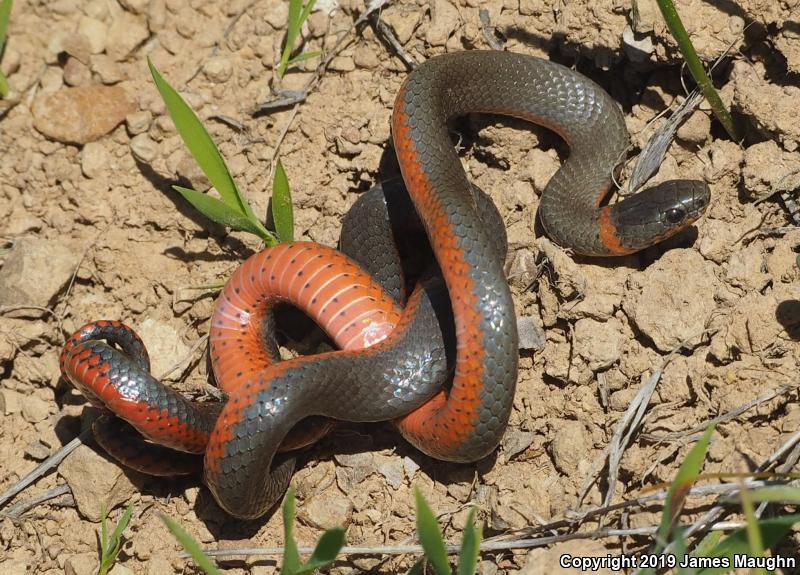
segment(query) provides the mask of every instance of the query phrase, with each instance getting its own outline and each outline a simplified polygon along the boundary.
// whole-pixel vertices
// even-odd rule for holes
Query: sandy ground
[[[538,195],[568,150],[554,134],[519,123],[478,116],[460,125],[464,164],[473,181],[490,192],[506,220],[510,242],[508,269],[519,315],[547,334],[543,351],[522,350],[519,387],[508,433],[496,458],[469,467],[439,463],[414,452],[388,425],[344,426],[307,453],[294,479],[299,499],[298,539],[310,545],[326,526],[345,525],[349,544],[363,546],[408,543],[414,532],[413,485],[422,489],[455,541],[472,502],[490,536],[575,516],[573,510],[598,506],[609,486],[604,478],[580,498],[631,399],[672,349],[687,344],[668,364],[632,444],[623,456],[613,501],[621,501],[670,479],[705,423],[745,406],[718,427],[704,472],[751,472],[798,430],[798,269],[794,261],[800,238],[780,193],[796,189],[799,168],[800,31],[797,0],[689,1],[677,3],[701,56],[708,61],[731,49],[714,76],[744,135],[741,146],[731,141],[703,105],[682,128],[657,177],[705,178],[713,192],[711,208],[694,230],[639,255],[609,262],[572,259],[533,232]],[[269,114],[252,114],[268,98],[285,28],[287,4],[279,1],[95,0],[16,1],[3,66],[18,103],[0,121],[0,380],[0,490],[11,486],[79,433],[88,411],[82,398],[59,380],[57,357],[66,335],[89,319],[118,318],[138,328],[150,349],[156,375],[189,356],[167,380],[193,396],[205,394],[209,379],[204,349],[191,350],[208,329],[214,293],[190,288],[223,281],[258,244],[252,237],[210,225],[169,188],[179,178],[207,187],[176,133],[145,67],[148,55],[201,115],[258,214],[266,212],[273,156],[279,153],[292,183],[298,236],[335,246],[343,213],[375,181],[388,139],[392,100],[408,68],[370,24],[352,27],[365,8],[359,0],[344,0],[332,15],[315,11],[304,31],[308,49],[342,49],[301,106]],[[628,2],[616,0],[438,0],[390,2],[380,14],[408,54],[419,62],[441,52],[489,48],[484,30],[514,51],[539,55],[573,66],[600,82],[622,104],[634,143],[640,146],[663,120],[651,120],[684,97],[677,52],[650,0],[640,0],[635,16]],[[90,444],[79,449],[7,505],[0,520],[0,572],[92,574],[96,564],[100,508],[134,499],[135,511],[116,573],[191,572],[157,514],[167,512],[209,548],[281,545],[279,516],[245,524],[222,515],[197,479],[163,480],[125,473]],[[480,571],[551,572],[560,553],[601,554],[642,549],[647,539],[620,537],[484,555]],[[405,571],[405,559],[354,558],[340,562],[340,570]],[[659,508],[609,515],[606,526],[630,528],[657,524]],[[15,515],[13,506],[66,483],[72,491]],[[281,87],[298,90],[313,79],[315,60],[285,76]],[[273,560],[226,562],[232,573],[272,573]],[[491,24],[482,28],[478,8],[487,9]],[[690,508],[698,513],[709,500],[695,499]],[[595,519],[577,529],[596,529]]]

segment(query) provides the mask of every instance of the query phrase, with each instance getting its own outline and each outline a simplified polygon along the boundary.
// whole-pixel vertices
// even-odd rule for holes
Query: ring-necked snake
[[[426,272],[403,310],[395,301],[400,284],[389,286],[391,296],[357,263],[335,250],[307,242],[284,244],[253,255],[239,267],[223,289],[210,324],[210,353],[217,383],[227,395],[225,404],[200,407],[151,378],[145,348],[132,331],[118,322],[95,322],[75,332],[60,357],[63,374],[94,403],[128,423],[112,418],[115,431],[130,424],[147,439],[141,442],[204,455],[204,480],[221,506],[236,517],[260,517],[280,498],[293,472],[294,458],[279,448],[311,442],[291,430],[303,418],[316,415],[351,421],[395,420],[406,439],[429,455],[450,461],[473,462],[494,451],[508,422],[516,384],[518,352],[514,305],[503,271],[504,251],[495,226],[498,216],[471,188],[446,128],[449,119],[476,111],[519,117],[554,130],[570,144],[570,156],[548,184],[540,200],[538,216],[547,234],[561,245],[584,255],[621,255],[643,249],[689,226],[706,210],[710,195],[705,183],[686,180],[669,182],[604,207],[613,170],[628,144],[623,118],[615,102],[598,85],[568,68],[530,56],[490,51],[471,51],[432,58],[410,74],[397,95],[392,120],[394,145],[405,185],[422,222],[447,290],[434,272]],[[303,310],[322,327],[342,350],[279,362],[273,337],[274,305],[287,302]],[[387,227],[389,194],[377,203],[358,202],[360,213],[341,240],[366,269],[378,274],[389,263],[372,261],[390,252],[382,242],[393,234]],[[137,445],[114,446],[110,432],[97,429],[98,440],[118,457],[138,468],[151,472]],[[451,360],[436,304],[449,294],[455,333],[455,357]],[[175,457],[172,472],[188,471],[194,464]]]

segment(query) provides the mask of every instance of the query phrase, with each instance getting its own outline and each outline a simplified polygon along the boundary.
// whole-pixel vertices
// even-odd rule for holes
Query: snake
[[[614,100],[594,81],[560,64],[523,54],[478,50],[441,55],[427,60],[408,75],[397,94],[392,115],[392,139],[405,189],[402,194],[381,190],[358,200],[346,217],[341,244],[348,254],[310,242],[292,242],[268,248],[249,257],[230,277],[217,301],[210,325],[210,358],[216,381],[226,397],[222,404],[194,403],[150,376],[146,350],[134,331],[117,321],[92,322],[79,330],[67,341],[61,356],[62,373],[103,413],[95,430],[99,443],[123,463],[158,474],[142,454],[147,447],[180,452],[164,473],[191,471],[202,458],[203,479],[222,508],[235,517],[256,518],[272,509],[288,486],[296,461],[292,448],[318,440],[323,431],[304,438],[299,423],[310,417],[362,422],[394,421],[404,438],[427,455],[447,461],[469,463],[490,455],[500,443],[513,407],[519,354],[514,303],[504,272],[505,233],[497,210],[469,182],[448,130],[449,120],[475,112],[516,117],[550,129],[566,140],[571,153],[541,193],[537,216],[545,233],[559,245],[583,256],[620,256],[643,250],[689,227],[707,210],[711,194],[704,181],[672,180],[608,204],[614,170],[630,144],[622,112]],[[302,310],[328,334],[338,350],[280,361],[275,335],[275,307],[287,303]],[[397,279],[397,250],[386,246],[406,234],[391,227],[392,205],[414,213],[435,260],[422,272],[403,307],[404,281]],[[142,440],[116,446],[113,438],[129,427],[141,434]],[[388,268],[395,279],[377,280]]]

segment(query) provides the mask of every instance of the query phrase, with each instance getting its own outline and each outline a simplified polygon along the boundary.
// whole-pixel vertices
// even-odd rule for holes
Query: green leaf
[[[306,575],[326,566],[333,562],[344,544],[345,540],[345,529],[337,528],[326,530],[319,540],[309,560],[298,569],[293,575]]]
[[[426,561],[424,556],[417,561],[408,572],[407,575],[423,575],[424,571],[425,563]]]
[[[278,240],[281,242],[289,242],[293,240],[293,210],[291,194],[288,180],[283,165],[278,159],[273,180],[271,205],[272,213]]]
[[[749,491],[744,487],[740,492],[740,497],[745,518],[747,536],[750,548],[749,550],[751,555],[760,557],[764,555],[764,550],[763,543],[760,536],[760,532],[758,528],[758,518],[756,517]]]
[[[316,0],[310,0],[304,7],[301,0],[289,0],[289,9],[287,21],[287,31],[285,40],[285,44],[277,72],[279,77],[283,76],[288,66],[295,42],[299,34],[303,24],[310,14]]]
[[[196,565],[202,569],[208,575],[222,575],[222,573],[208,556],[205,555],[197,541],[190,535],[176,522],[171,518],[161,513],[160,517],[173,535],[191,556]]]
[[[129,524],[133,513],[133,502],[129,502],[127,507],[109,538],[108,534],[107,521],[107,513],[103,509],[101,525],[101,559],[99,571],[99,575],[104,575],[111,569],[117,558],[120,550],[122,534]]]
[[[470,511],[465,525],[462,543],[459,554],[458,571],[458,575],[474,575],[476,571],[476,567],[480,552],[480,545],[482,537],[482,526],[476,526],[474,522],[475,512],[474,506]]]
[[[9,91],[9,87],[6,79],[3,73],[0,71],[0,98],[3,98],[8,95]]]
[[[148,64],[155,83],[163,99],[177,129],[185,144],[196,161],[213,186],[217,189],[224,203],[230,208],[255,219],[249,207],[242,197],[225,162],[216,146],[202,123],[194,112],[182,98],[162,77],[152,62],[148,58]]]
[[[277,241],[274,237],[258,220],[250,218],[216,198],[189,188],[175,185],[172,187],[178,192],[200,212],[213,221],[236,230],[249,232],[262,238],[269,246],[276,245]]]
[[[775,502],[795,504],[800,503],[800,488],[786,485],[780,486],[767,486],[754,489],[750,493],[751,500],[755,502]]]
[[[718,544],[724,534],[722,531],[711,531],[702,539],[696,547],[692,555],[700,557],[708,556],[713,548]]]
[[[312,51],[304,52],[291,59],[287,62],[287,68],[292,66],[300,62],[317,57],[321,56],[323,53],[323,51],[316,50],[318,51]]]
[[[682,530],[676,529],[673,534],[674,538],[674,551],[673,553],[677,561],[678,566],[676,568],[676,575],[696,575],[696,570],[691,567],[681,567],[682,560],[688,553],[687,544]]]
[[[0,0],[0,56],[2,56],[4,48],[8,25],[12,8],[12,0]]]
[[[697,575],[718,575],[732,571],[734,555],[749,555],[750,547],[746,527],[734,532],[722,541],[705,556],[712,557],[727,557],[731,563],[731,568],[709,568],[700,570]],[[770,519],[760,520],[757,524],[764,547],[771,548],[782,540],[789,532],[795,524],[800,523],[800,515],[794,514]]]
[[[437,575],[453,575],[449,563],[446,549],[438,523],[434,514],[427,502],[419,490],[415,488],[415,494],[417,510],[417,515],[416,522],[419,539],[428,560],[432,565]]]
[[[707,75],[685,28],[679,16],[672,0],[656,0],[665,21],[671,33],[675,39],[692,75],[712,109],[714,114],[734,141],[739,140],[732,118]]]
[[[716,426],[711,425],[686,456],[668,490],[661,521],[656,537],[656,553],[660,553],[667,544],[669,535],[683,508],[686,496],[699,475],[703,465],[710,440]]]
[[[301,561],[293,531],[295,516],[295,489],[291,486],[286,493],[282,507],[284,534],[284,553],[281,571],[281,575],[294,575],[300,570]]]

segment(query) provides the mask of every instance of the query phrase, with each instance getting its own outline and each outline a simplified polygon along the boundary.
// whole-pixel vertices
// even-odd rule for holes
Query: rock
[[[701,110],[697,110],[689,116],[689,117],[677,130],[677,137],[683,141],[695,144],[703,144],[710,138],[711,121],[707,113]]]
[[[579,465],[589,451],[589,447],[585,429],[583,424],[577,421],[571,420],[562,423],[550,446],[550,451],[556,468],[563,473],[567,475],[571,475],[578,471]]]
[[[135,14],[140,14],[144,13],[147,9],[149,4],[149,0],[119,0],[120,5],[126,10]]]
[[[70,279],[78,262],[78,256],[70,249],[57,241],[26,237],[16,241],[13,247],[7,255],[3,266],[0,270],[0,306],[32,306],[47,307]],[[27,309],[16,312],[18,316],[32,316],[37,317],[44,312],[36,310]]]
[[[742,249],[733,253],[727,262],[726,279],[730,285],[741,288],[747,291],[762,291],[772,279],[770,275],[766,273],[766,261],[762,245],[754,243]]]
[[[519,349],[538,351],[544,349],[546,338],[545,334],[539,319],[532,316],[519,316],[517,319],[517,326],[519,337],[519,341],[518,345]]]
[[[32,396],[24,396],[21,401],[21,412],[25,420],[29,423],[34,424],[44,420],[50,415],[51,404],[36,396],[30,395]]]
[[[355,65],[354,60],[352,56],[345,55],[343,56],[338,56],[332,59],[328,67],[332,70],[342,72],[349,72],[355,70]]]
[[[81,164],[81,170],[86,177],[91,179],[102,175],[109,166],[110,159],[108,153],[102,144],[94,142],[90,142],[84,146],[80,154]]]
[[[446,0],[435,0],[430,4],[431,20],[427,30],[426,37],[427,42],[433,46],[444,46],[459,24],[460,20],[459,12],[456,7]]]
[[[800,87],[789,84],[781,85],[770,81],[763,64],[759,62],[740,62],[734,62],[732,74],[735,106],[748,117],[756,129],[769,138],[775,138],[788,149],[800,142],[800,123],[792,121],[796,116],[795,105],[800,97]]]
[[[93,575],[97,572],[98,566],[98,557],[96,553],[80,553],[82,554],[73,555],[67,558],[64,564],[64,571],[65,575]]]
[[[131,569],[120,563],[116,563],[113,567],[108,573],[111,575],[134,575],[134,573]],[[162,573],[169,573],[169,571],[165,571]]]
[[[85,35],[81,34],[75,34],[62,39],[62,49],[70,56],[78,60],[84,64],[88,64],[91,52],[91,47],[89,41]]]
[[[775,141],[767,140],[748,147],[744,153],[744,165],[742,169],[742,176],[744,180],[744,187],[751,196],[758,197],[772,191],[791,191],[800,187],[800,158],[797,153],[792,153],[781,149]],[[763,169],[766,165],[770,166],[769,170]]]
[[[698,252],[688,249],[675,249],[668,252],[659,260],[642,273],[631,276],[628,282],[627,296],[623,299],[623,309],[640,331],[650,339],[661,352],[670,352],[687,339],[695,337],[695,345],[701,341],[698,337],[704,329],[715,308],[714,295],[720,283],[714,272],[714,265],[703,258]]]
[[[327,529],[337,527],[346,527],[349,522],[353,510],[352,503],[336,488],[325,490],[305,502],[298,510],[298,520],[318,529]]]
[[[126,118],[126,125],[128,130],[131,135],[137,135],[146,132],[150,127],[152,120],[152,112],[145,110],[141,111],[138,111],[128,115]]]
[[[223,83],[229,80],[232,74],[233,70],[232,64],[230,58],[226,56],[217,56],[209,59],[205,64],[203,68],[204,73],[210,81],[218,83]]]
[[[272,4],[272,8],[263,16],[265,20],[270,26],[276,30],[280,30],[285,29],[288,16],[288,3],[280,2],[278,3]]]
[[[151,163],[156,157],[158,153],[158,144],[151,139],[146,133],[140,133],[132,138],[130,142],[131,151],[135,158],[144,163]]]
[[[754,292],[749,293],[737,301],[732,311],[724,320],[722,328],[713,336],[710,353],[720,361],[729,361],[741,354],[760,354],[769,349],[777,355],[782,348],[787,350],[797,346],[789,339],[796,336],[800,319],[800,289],[797,285],[778,284],[773,290],[765,294]]]
[[[174,572],[174,569],[168,559],[162,555],[158,554],[155,554],[146,561],[146,575],[160,575]]]
[[[154,375],[158,376],[163,373],[178,361],[189,353],[190,347],[184,343],[181,334],[183,327],[178,321],[179,327],[172,323],[151,318],[147,318],[135,329],[146,345],[151,359],[151,370]]]
[[[7,559],[9,560],[0,560],[0,571],[5,575],[26,575],[28,572],[28,568],[25,562],[21,560]]]
[[[118,61],[124,60],[140,45],[148,39],[149,35],[149,31],[142,18],[136,16],[128,12],[122,12],[115,19],[109,29],[109,36],[115,40],[107,47],[106,52],[113,60]]]
[[[654,51],[654,47],[651,35],[647,34],[636,33],[630,26],[626,26],[622,34],[623,49],[628,57],[632,62],[646,62]]]
[[[21,406],[24,396],[15,390],[7,389],[0,389],[0,412],[4,415],[9,415],[21,412]]]
[[[577,321],[574,327],[574,343],[575,357],[572,363],[585,362],[591,371],[596,372],[608,369],[619,360],[624,338],[624,326],[617,318],[611,318],[607,321],[598,321],[588,318]]]
[[[380,65],[380,61],[372,45],[360,44],[354,49],[353,60],[356,66],[360,68],[373,69]]]
[[[534,549],[528,553],[524,567],[519,571],[519,575],[549,575],[554,572],[563,575],[581,575],[589,572],[595,575],[611,575],[621,572],[621,570],[612,570],[608,568],[593,569],[579,566],[573,567],[569,563],[565,568],[561,563],[563,557],[568,556],[578,560],[595,557],[607,557],[608,551],[601,542],[590,540],[574,540],[555,544],[549,548],[540,548]]]
[[[91,72],[88,66],[76,58],[70,57],[65,64],[63,73],[64,75],[64,82],[70,86],[80,86],[88,84],[91,79]]]
[[[59,467],[59,472],[67,482],[75,499],[79,513],[90,521],[97,522],[101,520],[103,507],[109,511],[118,505],[127,502],[135,492],[135,488],[123,471],[120,466],[104,458],[87,446],[81,445],[67,457]]]
[[[405,7],[401,7],[394,4],[382,12],[382,19],[392,28],[399,43],[404,44],[409,41],[419,24],[422,12],[416,5]]]
[[[40,440],[38,439],[28,444],[25,448],[25,455],[30,458],[36,461],[42,461],[46,459],[50,456],[52,450]]]
[[[90,67],[91,71],[97,74],[103,84],[110,85],[120,82],[123,78],[122,70],[119,64],[103,53],[92,56],[90,60]]]
[[[391,457],[386,457],[376,453],[375,460],[377,470],[385,479],[387,484],[394,489],[398,489],[403,484],[404,478],[404,467],[403,462],[400,458],[395,456]]]
[[[35,128],[48,138],[65,143],[85,144],[98,139],[111,131],[124,120],[126,116],[136,110],[136,106],[123,89],[117,86],[90,85],[82,87],[65,88],[38,100],[34,105],[33,112]]]
[[[91,54],[98,54],[104,51],[106,48],[108,33],[107,27],[105,23],[94,18],[85,16],[80,19],[78,25],[77,32],[88,40],[89,50]]]

